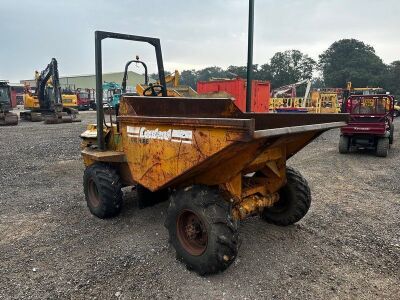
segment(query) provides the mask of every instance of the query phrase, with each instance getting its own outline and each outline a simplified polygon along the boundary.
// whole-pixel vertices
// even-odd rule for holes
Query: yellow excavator
[[[57,60],[53,57],[51,61],[41,73],[36,71],[35,74],[36,88],[33,90],[26,86],[24,97],[24,107],[26,111],[19,113],[22,119],[30,121],[40,121],[44,120],[46,124],[68,123],[73,122],[80,122],[76,117],[78,112],[76,109],[69,107],[63,105],[62,101],[61,90],[59,82],[58,67]]]

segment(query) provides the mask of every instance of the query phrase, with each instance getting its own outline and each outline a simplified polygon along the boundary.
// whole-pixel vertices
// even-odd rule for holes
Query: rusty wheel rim
[[[100,200],[98,191],[96,183],[92,179],[89,181],[88,188],[88,199],[92,207],[98,207],[100,204]]]
[[[180,242],[184,249],[190,254],[194,256],[198,256],[204,253],[207,247],[208,240],[208,236],[205,225],[200,216],[192,211],[188,210],[183,210],[180,214],[177,219],[177,235]]]

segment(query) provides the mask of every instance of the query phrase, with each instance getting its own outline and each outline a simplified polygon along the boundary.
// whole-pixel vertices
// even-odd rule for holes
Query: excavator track
[[[47,124],[57,124],[66,123],[81,122],[81,120],[76,118],[76,114],[77,114],[76,110],[70,108],[66,109],[64,107],[65,111],[58,113],[44,115],[44,123]]]
[[[20,115],[21,119],[26,120],[24,121],[38,122],[43,121],[43,117],[42,117],[41,113],[35,112],[28,111],[24,112],[21,112]]]
[[[18,125],[18,120],[19,122],[18,116],[17,114],[9,112],[4,113],[0,114],[0,126],[13,126]]]

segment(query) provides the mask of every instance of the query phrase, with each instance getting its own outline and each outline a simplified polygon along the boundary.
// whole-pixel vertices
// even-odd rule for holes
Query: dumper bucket
[[[325,130],[346,125],[348,116],[344,114],[293,114],[243,113],[234,104],[232,99],[147,97],[124,96],[122,100],[118,120],[120,124],[123,148],[128,162],[129,173],[133,176],[132,181],[139,183],[153,191],[190,182],[211,185],[217,185],[228,181],[239,173],[244,174],[262,169],[267,162],[279,157],[283,157],[283,163]]]

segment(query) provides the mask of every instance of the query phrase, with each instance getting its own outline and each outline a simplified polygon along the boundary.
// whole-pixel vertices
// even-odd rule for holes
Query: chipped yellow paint
[[[144,126],[137,123],[122,123],[121,129],[123,138],[122,143],[123,150],[126,154],[130,169],[133,175],[134,180],[145,186],[151,190],[155,190],[173,179],[206,160],[211,156],[233,143],[232,136],[228,137],[226,129],[221,129],[210,127],[200,127],[200,128],[176,126],[156,125],[148,125]],[[191,138],[175,138],[171,136],[174,131],[181,132],[191,132]],[[134,128],[142,132],[135,135],[130,134],[128,128]],[[153,133],[153,137],[146,137],[146,133]]]

